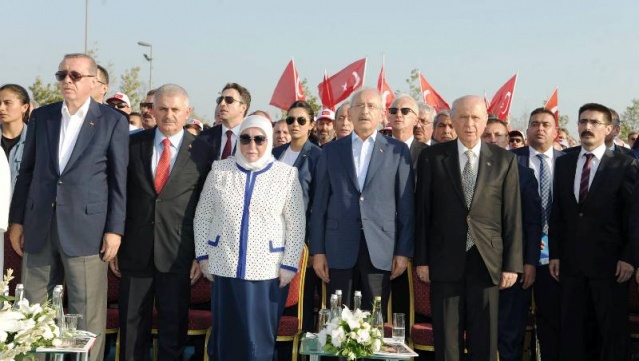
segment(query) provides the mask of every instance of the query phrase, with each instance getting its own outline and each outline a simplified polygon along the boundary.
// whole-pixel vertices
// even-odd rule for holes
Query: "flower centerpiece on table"
[[[330,352],[345,357],[349,360],[370,356],[379,351],[382,345],[382,334],[379,329],[372,328],[368,321],[370,314],[369,312],[363,312],[357,309],[354,313],[345,306],[340,317],[333,318],[320,332],[318,336],[320,344],[324,351]]]
[[[13,278],[13,269],[7,269],[6,274],[0,285],[0,361],[22,359],[26,357],[28,353],[40,346],[59,346],[61,342],[59,335],[59,329],[55,322],[56,311],[47,304],[43,306],[37,304],[30,305],[25,297],[14,306],[12,305],[13,297],[4,296],[9,288],[9,283]]]

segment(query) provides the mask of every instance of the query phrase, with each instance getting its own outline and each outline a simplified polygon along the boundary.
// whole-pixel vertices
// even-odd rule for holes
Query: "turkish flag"
[[[395,98],[394,94],[392,90],[386,80],[385,75],[385,70],[383,64],[378,79],[377,88],[380,93],[382,97],[382,102],[385,106],[386,109],[388,109],[392,103]]]
[[[435,90],[427,81],[423,75],[419,72],[420,87],[424,103],[425,103],[433,107],[438,113],[445,110],[450,110],[450,106]]]
[[[490,104],[488,108],[488,113],[496,116],[499,120],[505,121],[509,114],[517,78],[517,74],[516,74],[508,80],[494,95]]]
[[[276,86],[269,104],[283,110],[288,110],[292,103],[298,100],[306,100],[302,85],[297,71],[295,68],[293,58],[288,64],[285,69]]]
[[[555,119],[556,127],[559,127],[559,121],[558,123],[559,118],[558,105],[558,89],[556,88],[546,103],[544,107],[545,109],[549,110],[555,115]]]
[[[324,106],[332,108],[337,104],[348,98],[354,91],[362,87],[364,74],[366,65],[366,58],[362,58],[349,65],[337,73],[328,78],[325,77],[324,81],[318,84],[318,88],[320,97]]]

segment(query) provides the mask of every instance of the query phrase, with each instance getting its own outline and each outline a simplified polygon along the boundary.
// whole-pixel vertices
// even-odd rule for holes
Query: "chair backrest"
[[[308,259],[308,249],[306,245],[304,245],[298,267],[298,272],[291,281],[289,285],[289,289],[285,306],[287,308],[303,302],[303,290],[306,267]],[[301,310],[300,306],[297,308]]]
[[[119,302],[119,290],[120,278],[118,277],[109,269],[107,272],[107,304],[111,304]]]
[[[629,299],[629,312],[635,314],[639,314],[639,294],[638,285],[636,282],[634,275],[630,278],[629,286],[628,284],[629,290],[628,289]]]
[[[430,287],[430,283],[420,281],[417,275],[416,270],[412,265],[411,261],[407,268],[409,284],[410,300],[410,326],[414,325],[415,313],[430,318],[432,317],[431,308]]]
[[[190,304],[200,304],[210,302],[211,298],[211,282],[206,278],[202,276],[196,283],[191,286],[191,297]]]
[[[14,279],[9,283],[10,291],[11,296],[14,294],[16,285],[21,282],[21,271],[22,257],[19,256],[12,247],[9,238],[9,234],[7,231],[4,235],[4,270],[11,268],[13,271],[13,275]],[[1,277],[3,277],[5,272],[1,272],[3,273]]]

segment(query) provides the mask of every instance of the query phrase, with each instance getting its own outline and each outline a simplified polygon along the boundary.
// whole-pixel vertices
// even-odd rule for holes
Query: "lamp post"
[[[88,8],[89,4],[89,0],[85,0],[85,25],[84,44],[84,50],[85,54],[88,54],[88,35],[89,19]]]
[[[143,54],[144,58],[149,62],[150,71],[149,72],[149,90],[153,89],[152,82],[152,63],[153,59],[152,48],[152,44],[146,42],[140,41],[138,41],[137,44],[144,47],[149,47],[150,49],[149,54]]]

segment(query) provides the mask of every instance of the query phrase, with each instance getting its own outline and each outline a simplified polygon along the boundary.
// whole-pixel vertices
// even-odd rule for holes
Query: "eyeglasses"
[[[257,146],[259,146],[263,145],[266,141],[266,136],[260,135],[259,135],[252,137],[246,134],[243,134],[239,136],[240,143],[243,145],[249,145],[253,140]]]
[[[417,123],[427,127],[428,126],[432,125],[433,123],[432,121],[428,122],[426,118],[418,118],[419,122]]]
[[[238,102],[241,104],[243,104],[243,102],[234,98],[231,96],[221,96],[216,99],[216,104],[219,105],[223,99],[225,103],[230,105],[231,104],[235,103],[233,102]]]
[[[305,125],[307,123],[307,119],[303,117],[298,117],[296,118],[291,116],[286,118],[286,122],[288,125],[292,125],[295,121],[301,126]]]
[[[397,111],[401,111],[402,115],[408,115],[410,111],[411,112],[416,115],[415,111],[410,108],[397,108],[393,107],[388,109],[391,115],[395,115],[399,112]]]
[[[523,139],[519,138],[510,138],[509,143],[514,143],[518,144],[523,142]]]
[[[129,106],[125,103],[110,103],[109,105],[115,108],[120,109],[128,108]]]
[[[68,75],[72,81],[75,82],[80,81],[82,78],[87,77],[95,77],[95,75],[84,75],[76,71],[72,71],[62,70],[55,73],[55,76],[58,81],[62,81],[65,80]]]
[[[152,109],[153,107],[153,103],[151,102],[141,102],[139,105],[141,109],[143,108]]]
[[[579,119],[578,122],[580,125],[584,125],[589,124],[594,127],[605,125],[606,125],[606,123],[598,121],[599,120],[589,119]]]

